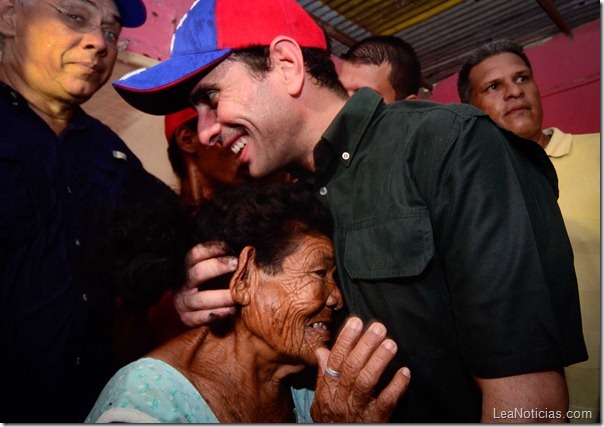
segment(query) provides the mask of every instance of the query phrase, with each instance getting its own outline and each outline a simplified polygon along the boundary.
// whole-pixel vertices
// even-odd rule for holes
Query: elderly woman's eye
[[[328,272],[328,270],[326,269],[321,269],[313,272],[313,274],[315,274],[323,278],[327,276]]]

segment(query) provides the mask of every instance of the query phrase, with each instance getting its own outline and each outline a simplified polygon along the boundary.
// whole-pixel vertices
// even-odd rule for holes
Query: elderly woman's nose
[[[340,290],[334,281],[329,295],[326,303],[327,307],[337,310],[341,309],[344,303],[342,294]]]

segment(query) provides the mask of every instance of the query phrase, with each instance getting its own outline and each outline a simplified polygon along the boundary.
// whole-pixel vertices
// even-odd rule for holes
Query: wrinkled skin
[[[9,29],[3,29],[10,39],[6,46],[4,64],[3,80],[8,82],[27,98],[36,104],[63,102],[70,104],[79,104],[89,99],[110,77],[117,55],[117,51],[108,47],[99,28],[87,33],[80,33],[65,26],[58,20],[56,10],[43,2],[37,2],[31,7],[24,8],[17,2],[13,2],[18,13],[15,26]],[[113,22],[120,18],[113,0],[97,0],[90,6],[104,22]]]
[[[375,323],[369,326],[365,333],[362,332],[363,325],[360,319],[353,317],[347,321],[331,351],[324,349],[316,350],[319,361],[319,371],[314,399],[311,409],[311,414],[315,422],[335,422],[350,423],[354,422],[373,423],[387,422],[398,401],[406,391],[410,380],[410,371],[406,367],[399,369],[388,386],[374,399],[371,393],[387,365],[395,355],[397,347],[394,341],[386,338],[386,328],[381,323]],[[324,371],[327,366],[341,373],[340,378],[335,378]]]
[[[237,296],[240,292],[244,295],[240,299],[243,305],[241,316],[250,331],[269,345],[273,351],[288,358],[304,361],[306,365],[317,365],[315,350],[326,346],[331,336],[327,328],[331,322],[332,311],[343,307],[343,299],[334,279],[335,267],[332,242],[326,237],[302,236],[295,252],[284,259],[281,271],[271,275],[255,267],[255,274],[248,276],[240,286],[245,287],[245,291],[237,291]]]
[[[380,324],[373,324],[364,334],[361,319],[352,318],[347,321],[330,352],[319,340],[315,340],[302,330],[293,335],[302,337],[298,344],[299,352],[312,364],[318,363],[318,373],[315,396],[311,409],[311,414],[315,422],[387,422],[398,401],[407,389],[410,379],[410,372],[406,367],[399,370],[386,388],[375,399],[370,394],[397,350],[396,344],[386,337],[386,328]],[[202,323],[210,323],[214,317],[225,315],[234,305],[230,291],[198,291],[196,286],[207,280],[237,269],[237,258],[225,256],[223,247],[220,243],[214,242],[196,246],[187,255],[187,264],[190,268],[188,282],[197,285],[180,292],[175,299],[182,319],[191,326]],[[296,287],[293,292],[317,292],[318,288],[313,283],[324,279],[312,278],[310,284]],[[306,326],[321,317],[303,321],[304,316],[293,315],[292,323],[304,326],[304,331],[308,332]],[[297,303],[276,304],[276,313],[287,313],[286,307],[296,308]],[[274,344],[276,348],[295,349],[294,339],[286,339],[283,344]],[[326,366],[342,373],[340,378],[333,378],[325,373]],[[257,327],[261,330],[272,327],[268,322],[264,328],[262,320]],[[275,333],[273,341],[278,341],[279,333]],[[314,356],[309,355],[309,349],[314,349]],[[297,263],[291,263],[292,268]],[[258,314],[258,320],[263,318]]]

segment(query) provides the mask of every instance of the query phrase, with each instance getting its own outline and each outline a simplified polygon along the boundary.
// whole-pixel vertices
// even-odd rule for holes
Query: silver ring
[[[339,378],[341,374],[341,372],[336,371],[327,366],[326,367],[325,372],[332,377],[337,378]]]

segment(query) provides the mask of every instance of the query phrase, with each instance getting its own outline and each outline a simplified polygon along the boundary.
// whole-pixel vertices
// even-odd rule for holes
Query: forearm
[[[566,383],[562,370],[552,370],[494,379],[475,379],[483,394],[483,398],[481,422],[488,423],[566,422],[566,413],[568,409],[568,395]]]

